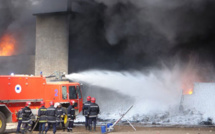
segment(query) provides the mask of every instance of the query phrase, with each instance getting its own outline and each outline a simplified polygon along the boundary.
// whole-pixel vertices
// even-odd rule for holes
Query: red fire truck
[[[74,100],[76,103],[75,108],[77,113],[80,113],[82,109],[83,104],[83,100],[82,95],[81,86],[79,83],[67,81],[57,81],[47,82],[46,77],[40,76],[15,75],[6,75],[4,76],[0,76],[0,133],[4,132],[6,127],[6,123],[13,122],[17,122],[16,114],[18,110],[25,107],[25,103],[26,101],[30,101],[32,105],[29,107],[31,108],[34,115],[36,116],[39,108],[40,108],[40,101],[44,100],[46,108],[47,107],[49,107],[49,103],[50,101],[54,101],[54,103],[60,103],[63,107],[67,108],[70,104],[69,103],[70,100]],[[67,118],[65,118],[64,122],[67,122]]]

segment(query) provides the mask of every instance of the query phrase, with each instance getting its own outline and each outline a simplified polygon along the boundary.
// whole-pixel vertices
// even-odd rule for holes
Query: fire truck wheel
[[[4,133],[6,126],[6,119],[5,115],[1,112],[0,113],[0,133]]]

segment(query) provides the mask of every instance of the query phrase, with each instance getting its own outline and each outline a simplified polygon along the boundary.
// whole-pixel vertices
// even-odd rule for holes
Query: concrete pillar
[[[48,14],[36,14],[36,42],[35,63],[35,75],[39,75],[41,70],[42,71],[44,76],[49,75],[56,71],[60,71],[68,73],[68,37],[67,14],[65,13],[52,13]]]

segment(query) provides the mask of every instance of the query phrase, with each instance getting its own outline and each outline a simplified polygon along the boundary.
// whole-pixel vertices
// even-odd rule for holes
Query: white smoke
[[[148,115],[152,115],[166,112],[172,107],[179,106],[182,91],[181,88],[181,83],[179,71],[176,67],[172,70],[167,69],[161,70],[153,70],[146,74],[142,71],[120,72],[111,71],[103,70],[92,70],[76,73],[71,74],[66,76],[68,78],[74,81],[84,82],[99,87],[107,89],[112,90],[130,97],[134,100],[134,108],[130,111],[128,118],[138,114],[141,115],[147,114]],[[109,108],[113,110],[118,108]],[[117,102],[123,104],[124,99],[122,102]],[[111,111],[116,113],[117,111]],[[128,105],[126,108],[130,107]],[[114,114],[113,112],[109,114]],[[100,94],[103,95],[105,94]],[[106,104],[101,104],[104,105]]]

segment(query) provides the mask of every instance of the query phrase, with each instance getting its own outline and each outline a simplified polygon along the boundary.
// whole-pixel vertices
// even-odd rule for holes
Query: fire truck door
[[[78,98],[75,86],[69,86],[69,99],[71,100],[75,100],[77,103]],[[74,106],[77,107],[77,105]]]
[[[83,108],[80,107],[82,103],[82,94],[80,90],[80,86],[78,85],[76,86],[76,90],[78,97],[78,102],[79,106],[78,104],[79,108],[78,106],[79,111]]]

